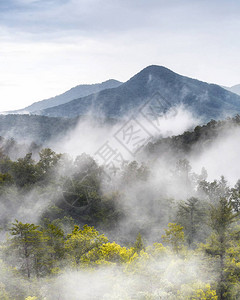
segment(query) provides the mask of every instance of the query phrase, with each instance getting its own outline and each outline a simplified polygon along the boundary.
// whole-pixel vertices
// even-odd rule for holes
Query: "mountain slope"
[[[91,94],[100,92],[102,90],[113,88],[117,87],[122,84],[122,83],[116,80],[111,79],[106,81],[102,83],[89,85],[79,85],[69,90],[64,93],[54,97],[33,103],[33,104],[23,109],[11,112],[12,113],[16,113],[27,112],[31,113],[35,111],[41,110],[60,105],[64,104],[77,98],[79,98],[87,96]]]
[[[209,148],[218,137],[225,135],[230,132],[235,131],[233,130],[240,127],[240,116],[238,115],[233,118],[228,118],[224,120],[217,121],[213,120],[202,126],[198,126],[193,129],[195,130],[186,131],[182,134],[175,136],[163,138],[159,138],[155,140],[150,142],[142,149],[142,153],[146,153],[149,159],[150,155],[154,158],[166,156],[167,157],[177,157],[181,158],[190,153],[193,152],[197,155],[201,153],[205,150]]]
[[[132,112],[135,112],[154,96],[156,93],[161,95],[159,101],[163,111],[167,111],[170,107],[183,104],[190,110],[198,116],[202,117],[205,122],[213,118],[218,119],[226,116],[230,116],[240,112],[240,97],[214,84],[210,84],[179,75],[168,69],[160,66],[149,66],[118,87],[101,91],[101,92],[71,101],[66,104],[43,110],[37,113],[48,116],[63,117],[75,117],[81,115],[91,114],[94,116],[103,116],[116,118],[120,118]]]

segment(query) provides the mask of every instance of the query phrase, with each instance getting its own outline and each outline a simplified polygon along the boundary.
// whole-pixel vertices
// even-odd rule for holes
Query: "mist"
[[[238,151],[240,130],[236,128],[222,131],[206,148],[202,143],[200,154],[198,143],[186,155],[171,148],[157,156],[148,153],[148,143],[153,143],[180,135],[187,131],[191,131],[202,121],[182,106],[172,109],[157,119],[150,120],[139,114],[124,121],[111,124],[100,123],[92,118],[81,119],[76,127],[61,141],[52,140],[49,144],[55,152],[51,153],[52,164],[58,153],[65,153],[51,168],[40,176],[48,176],[40,185],[31,185],[24,190],[20,187],[6,188],[1,196],[1,219],[3,226],[1,240],[6,243],[5,236],[15,219],[25,223],[41,224],[43,229],[46,222],[59,225],[66,235],[66,241],[71,238],[74,223],[81,227],[85,224],[94,225],[101,234],[105,234],[112,246],[118,243],[123,252],[131,252],[132,256],[128,262],[112,262],[110,253],[107,261],[101,261],[85,266],[84,261],[77,265],[69,259],[68,255],[63,257],[53,270],[54,274],[50,279],[40,278],[34,284],[26,280],[23,286],[27,287],[28,295],[40,299],[147,299],[151,297],[155,299],[176,299],[176,293],[181,293],[186,299],[198,289],[208,290],[218,280],[215,267],[208,268],[206,257],[200,252],[194,252],[198,243],[204,243],[211,232],[207,221],[208,215],[207,210],[213,202],[207,192],[200,189],[201,180],[219,180],[223,174],[232,187],[240,177],[235,162],[238,158]],[[204,215],[200,217],[202,223],[195,236],[195,240],[189,251],[183,244],[179,255],[169,245],[163,243],[163,237],[170,223],[184,223],[184,219],[179,219],[179,207],[192,198],[199,199],[200,206],[205,206]],[[103,199],[98,202],[114,216],[101,223],[93,220],[96,215],[90,218],[91,206],[99,197]],[[130,143],[124,143],[122,131],[127,126],[138,132],[137,126],[145,129],[138,137],[137,147]],[[87,190],[86,203],[77,206],[66,197],[84,197],[84,191],[78,191],[78,184],[89,187],[97,177],[99,181],[96,189]],[[144,246],[140,252],[133,253],[133,245],[139,232],[143,239]],[[10,261],[11,265],[20,265],[15,252]],[[33,162],[29,161],[30,166],[35,165],[38,171],[40,160]],[[203,166],[207,171],[208,177],[201,177]],[[8,256],[3,249],[1,256],[5,259]],[[14,282],[16,275],[10,274],[10,280]],[[0,276],[2,282],[6,281],[5,274]],[[103,156],[107,148],[108,159]],[[186,229],[186,239],[190,238]],[[100,216],[105,213],[100,210]],[[89,259],[86,253],[85,260]]]
[[[185,131],[192,129],[202,121],[196,117],[182,105],[172,108],[160,116],[151,116],[150,120],[141,114],[141,108],[136,112],[127,116],[125,116],[123,121],[114,120],[114,124],[109,123],[96,119],[92,116],[80,120],[76,127],[64,138],[59,141],[50,141],[49,144],[54,150],[60,153],[67,153],[74,157],[82,153],[86,153],[90,155],[94,156],[98,149],[107,141],[116,149],[123,154],[126,159],[133,160],[136,155],[129,155],[128,151],[124,148],[122,144],[116,141],[115,135],[129,122],[136,120],[148,133],[148,141],[158,138],[182,134]],[[138,147],[141,148],[146,145],[145,141]],[[136,127],[136,123],[132,125]],[[142,136],[140,132],[140,140]]]
[[[48,291],[51,299],[59,299],[59,297],[64,300],[69,298],[73,300],[82,299],[90,300],[95,299],[130,299],[134,298],[139,299],[147,299],[148,296],[153,295],[154,299],[175,299],[174,294],[170,292],[172,286],[176,288],[187,285],[192,281],[197,281],[199,287],[203,286],[202,282],[212,283],[207,278],[208,274],[203,272],[201,257],[192,257],[185,261],[176,257],[163,256],[162,259],[151,261],[146,265],[143,258],[139,264],[139,268],[144,268],[144,274],[140,276],[130,269],[124,269],[119,267],[109,266],[92,272],[84,271],[67,271],[56,279],[53,283],[52,290]],[[192,292],[189,285],[189,290],[185,295]],[[154,279],[149,277],[150,274],[154,274]]]
[[[193,156],[189,159],[193,168],[196,172],[200,172],[201,168],[204,167],[208,170],[208,178],[212,181],[219,178],[223,176],[227,179],[228,183],[233,187],[240,178],[240,172],[238,162],[240,155],[239,151],[240,147],[240,128],[233,128],[224,131],[210,146],[197,156],[193,152]]]

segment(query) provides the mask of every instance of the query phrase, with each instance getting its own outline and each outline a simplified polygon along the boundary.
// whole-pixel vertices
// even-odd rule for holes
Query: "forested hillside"
[[[4,150],[0,157],[0,223],[2,240],[1,247],[1,272],[0,299],[77,299],[150,299],[239,299],[240,295],[239,274],[240,254],[239,232],[240,186],[239,180],[235,186],[229,186],[224,176],[213,181],[208,180],[207,170],[203,168],[200,174],[193,172],[186,155],[197,145],[212,142],[221,131],[239,126],[239,116],[235,118],[219,122],[212,121],[206,125],[197,127],[191,132],[186,132],[182,135],[157,141],[146,148],[148,160],[143,162],[131,161],[124,163],[117,172],[111,173],[106,166],[98,164],[92,156],[81,154],[74,159],[65,154],[58,154],[49,148],[41,149],[38,158],[33,160],[31,152],[19,159],[11,159]],[[161,155],[164,151],[173,156],[167,165],[162,165]],[[87,283],[85,289],[80,291],[72,287],[78,284],[79,280]],[[60,284],[64,279],[65,285]]]
[[[162,155],[168,155],[170,150],[170,155],[186,155],[193,151],[200,153],[205,149],[206,149],[215,141],[218,136],[222,135],[227,132],[232,131],[240,126],[240,117],[238,114],[236,117],[218,121],[212,120],[205,125],[200,126],[196,126],[193,131],[186,131],[182,134],[177,136],[173,136],[165,138],[156,139],[152,142],[149,143],[144,151],[147,151],[147,154],[153,156],[151,157]]]

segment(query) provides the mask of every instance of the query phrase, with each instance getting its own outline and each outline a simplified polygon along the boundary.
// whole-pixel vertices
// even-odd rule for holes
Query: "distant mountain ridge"
[[[36,102],[22,109],[16,111],[12,111],[9,113],[33,113],[33,112],[41,110],[60,105],[64,104],[77,98],[79,98],[87,96],[91,94],[97,93],[103,90],[117,87],[123,83],[113,79],[111,79],[104,82],[95,84],[89,84],[79,85],[70,89],[62,94],[58,95],[54,97]]]
[[[49,142],[53,143],[58,142],[69,134],[75,129],[79,122],[79,118],[62,118],[48,117],[39,115],[23,114],[9,114],[7,115],[0,115],[0,136],[6,139],[10,139],[14,138],[18,143],[25,143],[30,145],[32,142],[37,144],[47,146]],[[87,120],[93,124],[96,122],[97,126],[103,126],[105,123],[113,125],[117,123],[117,120],[113,119],[104,119],[96,118],[93,120]],[[1,144],[0,146],[0,154],[1,152]],[[83,118],[80,120],[83,121]]]
[[[235,85],[231,87],[223,87],[229,91],[234,93],[240,95],[240,84],[236,85]]]
[[[51,118],[43,116],[28,115],[16,114],[0,115],[0,136],[9,139],[13,138],[22,143],[29,143],[34,142],[38,144],[44,144],[50,140],[55,140],[60,139],[76,126],[78,122],[77,118],[70,119],[60,118]]]
[[[219,119],[228,116],[232,116],[240,112],[240,96],[236,95],[217,85],[204,82],[180,75],[164,67],[154,65],[147,67],[126,82],[117,87],[100,91],[98,94],[94,94],[71,101],[65,104],[42,110],[34,113],[52,117],[66,117],[70,118],[90,114],[94,116],[105,116],[109,118],[121,118],[128,114],[137,110],[153,97],[157,92],[166,100],[161,103],[163,112],[174,106],[182,104],[197,116],[203,118],[204,121],[208,121],[211,119]]]

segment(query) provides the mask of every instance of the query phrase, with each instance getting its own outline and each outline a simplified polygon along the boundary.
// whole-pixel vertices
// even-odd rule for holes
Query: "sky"
[[[0,111],[22,108],[34,102],[57,95],[79,84],[103,82],[111,77],[124,82],[145,67],[152,64],[164,66],[180,74],[206,81],[228,86],[232,86],[240,83],[240,41],[239,37],[240,27],[240,1],[235,0],[95,0],[0,0]]]

